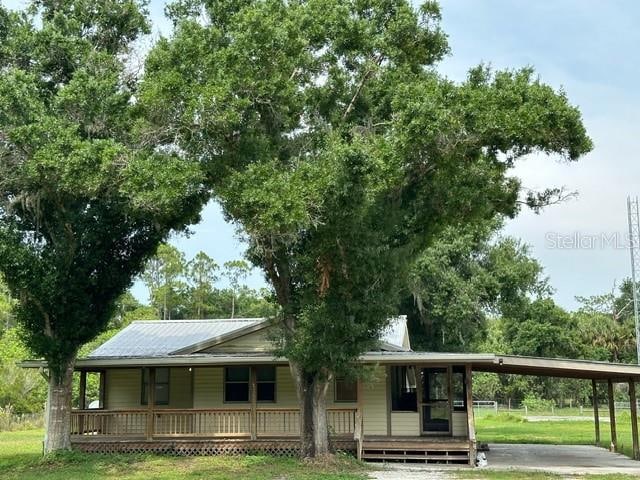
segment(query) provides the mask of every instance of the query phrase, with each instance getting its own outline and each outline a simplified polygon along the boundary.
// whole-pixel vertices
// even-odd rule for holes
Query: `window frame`
[[[251,390],[252,378],[252,367],[248,366],[224,366],[223,369],[223,403],[228,404],[246,404],[251,403],[252,389]],[[247,400],[227,400],[227,383],[240,384],[247,383]],[[247,368],[249,374],[247,381],[227,381],[227,373],[228,369],[235,369]]]
[[[357,384],[358,384],[357,380],[348,380],[344,377],[340,377],[336,376],[334,379],[334,403],[358,403],[358,391]],[[338,382],[346,383],[344,382],[349,382],[353,383],[354,387],[354,398],[345,400],[338,397]]]
[[[389,371],[389,387],[390,412],[395,413],[416,413],[420,410],[419,406],[420,400],[418,397],[418,390],[419,392],[418,383],[419,382],[418,375],[418,370],[416,366],[412,365],[391,365]],[[409,369],[413,369],[414,373],[414,378],[415,384],[413,393],[415,397],[414,401],[415,403],[415,407],[411,409],[395,409],[394,406],[394,369],[404,369],[405,375],[405,380],[408,376]]]
[[[455,412],[467,412],[467,395],[466,374],[466,370],[465,366],[453,365],[451,371],[451,385],[452,399],[451,397],[452,411]],[[456,406],[454,377],[457,374],[462,374],[462,396],[463,406]]]
[[[154,406],[168,406],[170,403],[170,389],[171,367],[155,367],[155,385]],[[149,380],[148,376],[150,369],[148,368],[141,368],[141,405],[146,406],[148,405],[148,388]],[[166,385],[167,396],[166,401],[158,401],[157,389],[159,385]],[[167,378],[166,382],[157,382],[157,376],[158,370],[167,370]],[[148,375],[145,381],[145,373]]]
[[[256,391],[255,393],[256,403],[264,404],[277,403],[277,369],[275,365],[260,365],[252,368],[250,374],[254,376],[255,380],[255,385]],[[258,397],[259,392],[258,385],[261,384],[273,384],[273,400],[260,400]],[[273,368],[273,380],[259,380],[257,372],[259,368]],[[251,396],[251,384],[250,386],[250,398]]]

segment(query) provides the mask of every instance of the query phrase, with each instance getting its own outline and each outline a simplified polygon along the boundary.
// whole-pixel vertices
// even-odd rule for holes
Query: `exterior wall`
[[[271,350],[271,345],[268,336],[268,329],[263,329],[217,345],[202,351],[209,353],[237,353],[260,352],[265,352]]]
[[[401,436],[421,436],[420,427],[420,420],[419,413],[415,412],[391,412],[391,434]]]
[[[452,435],[455,437],[465,437],[468,435],[467,430],[467,413],[460,411],[454,411],[452,415]]]
[[[223,399],[223,391],[222,387],[223,379],[223,367],[199,367],[194,369],[194,386],[193,390],[194,394],[193,402],[194,408],[221,408],[224,406]]]
[[[140,399],[141,399],[141,369],[111,369],[106,371],[105,384],[105,408],[110,409],[132,409],[141,407]]]
[[[224,367],[199,367],[194,369],[193,404],[194,408],[220,408],[235,404],[225,404],[223,395],[224,385]],[[259,402],[257,406],[285,408],[298,408],[298,401],[294,381],[288,366],[276,366],[276,402]],[[353,408],[357,407],[357,402],[335,402],[334,382],[330,382],[327,396],[327,407],[332,408]],[[244,405],[240,403],[234,405]]]
[[[365,382],[362,389],[363,397],[362,401],[363,409],[363,431],[364,435],[387,435],[387,389],[386,368],[382,366],[375,367],[374,377],[369,381]]]
[[[169,405],[155,407],[180,409],[193,408],[199,409],[210,408],[242,408],[249,407],[249,403],[225,403],[223,397],[223,383],[224,367],[196,367],[190,372],[188,368],[170,368],[170,386]],[[362,399],[364,435],[387,435],[387,369],[383,366],[377,366],[372,378],[364,383],[362,389]],[[111,369],[106,371],[105,396],[107,409],[116,410],[145,408],[141,403],[141,368]],[[276,366],[276,403],[260,403],[258,407],[297,408],[298,403],[293,379],[288,366]],[[391,434],[401,436],[420,436],[420,427],[419,414],[412,412],[391,412]],[[467,412],[452,412],[452,435],[458,437],[467,437]],[[357,402],[335,402],[334,382],[331,382],[327,395],[327,407],[332,408],[356,408]]]
[[[110,369],[106,371],[105,388],[106,409],[118,410],[123,409],[137,409],[145,407],[141,402],[142,371],[139,367],[130,369]],[[156,405],[156,409],[169,408],[180,409],[193,407],[192,396],[192,372],[187,368],[171,368],[169,384],[169,405]]]

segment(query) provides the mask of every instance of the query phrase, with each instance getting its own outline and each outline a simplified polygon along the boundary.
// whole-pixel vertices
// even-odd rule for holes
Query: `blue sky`
[[[640,195],[640,163],[636,157],[640,138],[640,92],[637,87],[640,71],[638,52],[640,45],[640,2],[633,0],[509,0],[442,0],[443,26],[448,35],[452,53],[442,64],[441,71],[454,80],[464,80],[467,69],[483,61],[499,69],[533,65],[543,81],[566,91],[572,102],[581,108],[588,131],[595,143],[594,151],[576,164],[564,164],[545,157],[532,157],[521,163],[514,172],[528,188],[540,189],[550,186],[563,186],[580,194],[576,199],[549,208],[539,215],[526,211],[507,224],[505,233],[519,238],[531,246],[532,253],[543,265],[556,291],[555,298],[563,307],[574,308],[576,295],[585,296],[607,292],[630,273],[629,253],[626,249],[626,195]],[[203,213],[203,221],[192,228],[193,235],[173,238],[172,242],[190,257],[202,249],[220,263],[243,256],[243,246],[236,236],[234,227],[226,223],[216,205],[209,205]],[[162,14],[164,2],[152,0],[150,6],[156,34],[169,32],[169,26]],[[254,287],[265,285],[260,274],[256,272],[248,281]],[[23,0],[1,0],[6,6],[15,7],[25,4]],[[135,290],[136,296],[145,297],[144,288],[137,284]]]

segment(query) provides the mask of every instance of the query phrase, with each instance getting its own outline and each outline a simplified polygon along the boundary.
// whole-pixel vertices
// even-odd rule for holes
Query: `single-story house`
[[[300,418],[294,383],[286,359],[272,356],[269,330],[274,327],[268,319],[242,318],[236,319],[145,321],[133,322],[76,364],[76,370],[80,372],[80,405],[71,414],[72,443],[75,447],[87,451],[153,451],[189,454],[240,453],[251,451],[265,451],[277,454],[296,453],[299,448]],[[611,408],[614,382],[629,382],[633,396],[632,407],[635,411],[635,383],[640,377],[640,366],[585,361],[482,354],[418,352],[411,350],[406,317],[394,318],[380,340],[378,349],[361,355],[359,361],[369,367],[365,380],[334,379],[328,394],[328,422],[334,448],[355,452],[360,459],[475,464],[476,445],[473,408],[472,375],[473,371],[524,374],[591,379],[596,393],[596,381],[608,381]],[[98,375],[100,379],[99,408],[87,408],[86,375]],[[22,362],[25,367],[47,367],[41,360]],[[633,411],[634,448],[638,451],[636,415]],[[615,449],[615,418],[613,414],[612,435]],[[596,409],[596,436],[599,440],[599,426]]]

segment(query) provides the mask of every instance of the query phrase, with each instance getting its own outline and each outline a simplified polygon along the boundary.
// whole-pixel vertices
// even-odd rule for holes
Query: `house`
[[[300,417],[294,384],[286,359],[274,357],[271,352],[269,319],[235,319],[148,321],[133,322],[86,357],[77,361],[76,369],[80,374],[80,405],[71,414],[72,442],[76,448],[86,451],[153,451],[183,454],[207,454],[264,451],[276,454],[292,454],[299,450]],[[597,397],[596,381],[608,381],[611,406],[613,382],[628,382],[635,398],[635,383],[640,377],[640,366],[610,363],[483,354],[415,352],[411,350],[406,317],[393,318],[381,338],[378,349],[362,355],[358,361],[368,366],[366,380],[335,379],[329,388],[327,414],[332,443],[335,448],[353,452],[363,459],[475,464],[476,442],[473,410],[472,372],[481,371],[591,379]],[[87,375],[99,376],[98,408],[87,408]],[[632,415],[635,451],[638,443],[636,415]],[[42,361],[25,361],[24,367],[43,367]],[[615,413],[611,425],[615,449]],[[596,435],[599,439],[599,423],[596,409]]]

